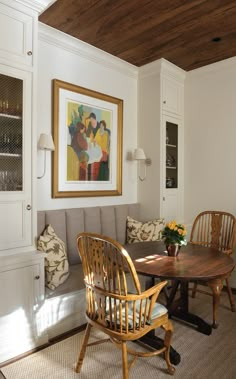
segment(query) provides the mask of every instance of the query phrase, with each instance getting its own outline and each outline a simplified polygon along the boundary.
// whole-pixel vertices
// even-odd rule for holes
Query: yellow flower
[[[170,221],[166,226],[170,229],[173,230],[175,230],[176,226],[177,225],[175,220]]]

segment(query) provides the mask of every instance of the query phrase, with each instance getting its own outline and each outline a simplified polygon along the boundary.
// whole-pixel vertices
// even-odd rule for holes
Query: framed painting
[[[122,194],[122,144],[123,100],[112,97],[111,96],[55,79],[53,82],[53,130],[55,149],[53,159],[53,183],[52,194],[53,198],[100,196],[114,196]]]

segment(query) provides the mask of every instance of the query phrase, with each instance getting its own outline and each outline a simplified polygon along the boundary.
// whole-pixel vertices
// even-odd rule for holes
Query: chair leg
[[[231,311],[234,312],[236,311],[235,307],[235,303],[233,297],[232,291],[229,283],[229,279],[227,277],[226,281],[227,289],[228,294],[231,307]]]
[[[192,290],[192,298],[195,298],[197,289],[197,283],[194,283]]]
[[[165,358],[167,365],[167,369],[169,374],[173,375],[175,371],[175,368],[171,365],[170,358],[169,354],[170,354],[171,339],[173,334],[173,327],[171,321],[168,319],[166,323],[162,325],[163,329],[165,330],[165,334],[164,345],[166,348],[165,354]]]
[[[123,379],[128,379],[128,365],[127,350],[127,346],[125,341],[122,341],[122,357],[123,373]]]
[[[75,369],[76,373],[79,373],[81,369],[83,361],[85,354],[88,341],[90,333],[92,327],[88,322],[86,329],[82,345],[78,359],[77,364]]]

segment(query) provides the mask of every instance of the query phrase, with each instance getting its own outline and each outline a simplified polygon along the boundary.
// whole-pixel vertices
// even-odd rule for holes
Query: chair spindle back
[[[204,211],[199,214],[196,218],[193,225],[190,238],[190,242],[204,246],[208,247],[212,247],[224,252],[231,254],[235,243],[236,225],[236,221],[235,217],[231,214],[226,212],[218,211]]]
[[[160,289],[155,298],[151,301],[143,296],[142,298],[140,283],[132,261],[125,249],[117,242],[107,237],[101,236],[94,233],[81,233],[78,237],[78,249],[82,262],[84,274],[84,279],[86,287],[86,314],[89,319],[92,320],[101,327],[107,328],[118,333],[125,333],[134,332],[145,326],[147,322],[151,317],[151,313],[157,297],[161,289],[167,282],[160,283]],[[133,281],[133,286],[136,290],[136,294],[130,294],[128,286],[129,280]]]

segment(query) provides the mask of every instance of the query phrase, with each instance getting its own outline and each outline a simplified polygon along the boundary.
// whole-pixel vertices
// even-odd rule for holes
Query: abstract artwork
[[[105,196],[116,195],[121,195],[122,191],[122,135],[123,101],[119,99],[91,90],[54,79],[53,82],[53,114],[54,118],[53,123],[55,148],[53,164],[53,197]]]

